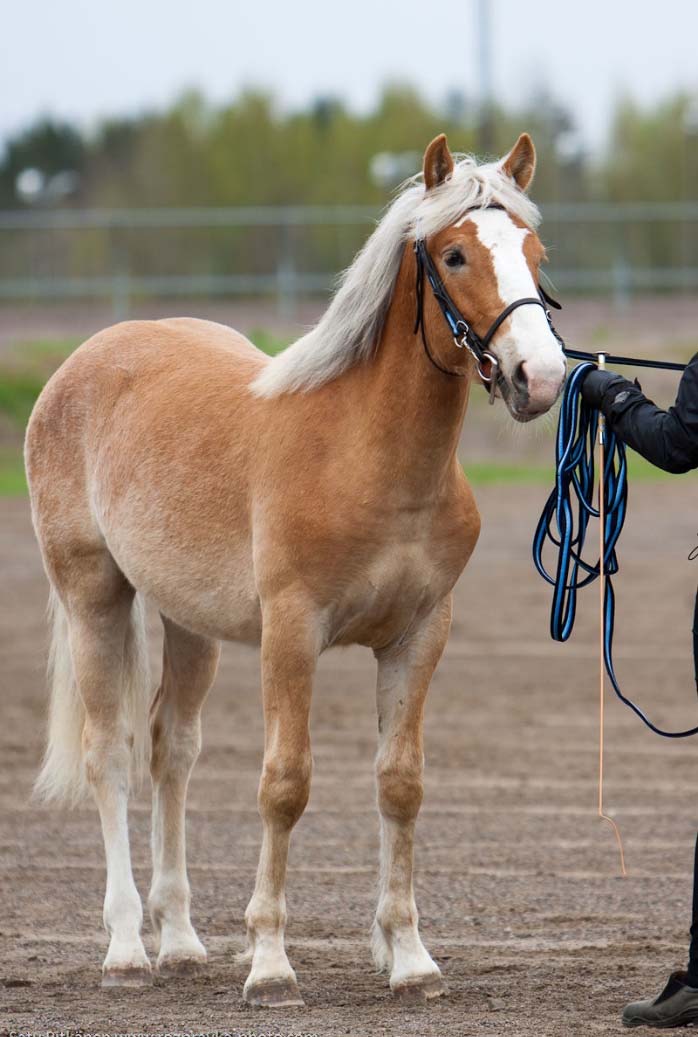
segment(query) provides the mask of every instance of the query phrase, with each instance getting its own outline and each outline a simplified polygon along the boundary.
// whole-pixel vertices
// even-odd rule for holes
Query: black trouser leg
[[[698,690],[698,589],[697,591],[694,611],[693,626],[693,645],[694,667],[694,672],[697,692]]]
[[[691,937],[688,968],[688,985],[698,988],[698,837],[697,835],[694,859],[692,922],[690,933]]]
[[[690,932],[691,940],[690,944],[688,970],[688,984],[693,987],[698,987],[698,837],[697,835],[694,859],[692,922]],[[694,614],[693,627],[694,670],[697,690],[698,690],[698,592],[697,590]]]

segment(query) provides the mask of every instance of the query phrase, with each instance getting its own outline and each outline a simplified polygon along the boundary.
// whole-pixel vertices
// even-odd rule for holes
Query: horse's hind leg
[[[422,798],[423,752],[422,727],[424,703],[432,675],[444,647],[450,625],[450,599],[445,599],[423,625],[402,644],[378,653],[377,701],[379,724],[379,747],[376,764],[379,809],[381,817],[381,866],[379,899],[373,931],[373,953],[377,967],[390,971],[390,986],[394,993],[412,1000],[426,1000],[444,992],[440,972],[421,941],[412,882],[414,830]]]
[[[133,591],[105,549],[76,554],[71,560],[70,575],[60,592],[67,611],[70,650],[75,680],[84,711],[82,743],[85,774],[99,809],[107,866],[107,879],[103,918],[111,939],[103,967],[103,986],[140,985],[150,981],[150,965],[140,936],[143,914],[131,867],[127,813],[130,769],[134,736],[140,739],[138,705],[144,709],[140,721],[145,727],[148,684],[142,611]]]
[[[162,681],[151,708],[151,771],[153,786],[152,842],[153,874],[148,904],[154,928],[159,935],[160,945],[157,965],[160,975],[180,974],[194,969],[206,961],[206,952],[190,922],[190,891],[186,868],[185,829],[185,810],[188,781],[201,746],[201,707],[215,676],[220,652],[219,643],[189,632],[163,617],[165,632]]]

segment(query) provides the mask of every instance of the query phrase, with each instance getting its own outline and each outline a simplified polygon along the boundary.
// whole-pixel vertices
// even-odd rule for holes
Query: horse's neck
[[[381,454],[387,479],[401,482],[404,488],[421,499],[438,492],[447,473],[452,469],[468,400],[469,378],[449,376],[434,366],[426,357],[419,334],[414,334],[415,302],[411,264],[407,255],[402,265],[380,343],[368,364],[361,366],[361,377],[354,381],[354,391],[360,395],[355,404],[366,424],[368,441]],[[442,319],[435,307],[427,306],[427,323],[433,334],[441,330],[436,322]]]

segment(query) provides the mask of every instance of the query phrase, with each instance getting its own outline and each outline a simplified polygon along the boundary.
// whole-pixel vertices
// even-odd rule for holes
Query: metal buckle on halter
[[[469,326],[463,319],[459,319],[454,327],[453,338],[455,345],[459,348],[468,348],[473,355],[475,355],[468,341],[468,336],[470,332]]]
[[[496,357],[491,353],[487,351],[483,353],[483,359],[487,359],[491,365],[491,372],[490,376],[485,375],[482,369],[480,360],[478,360],[477,367],[478,373],[483,383],[489,387],[489,404],[493,405],[495,401],[499,370],[499,363]]]

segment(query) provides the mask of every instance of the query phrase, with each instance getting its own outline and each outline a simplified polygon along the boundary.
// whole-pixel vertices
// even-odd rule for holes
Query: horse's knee
[[[379,760],[376,769],[379,810],[383,816],[400,823],[407,823],[415,820],[421,806],[423,795],[423,765],[421,760],[409,756],[396,759]]]
[[[259,809],[263,817],[272,819],[286,827],[292,827],[302,815],[309,799],[312,769],[312,759],[309,747],[294,754],[269,756],[265,759],[258,794]]]

